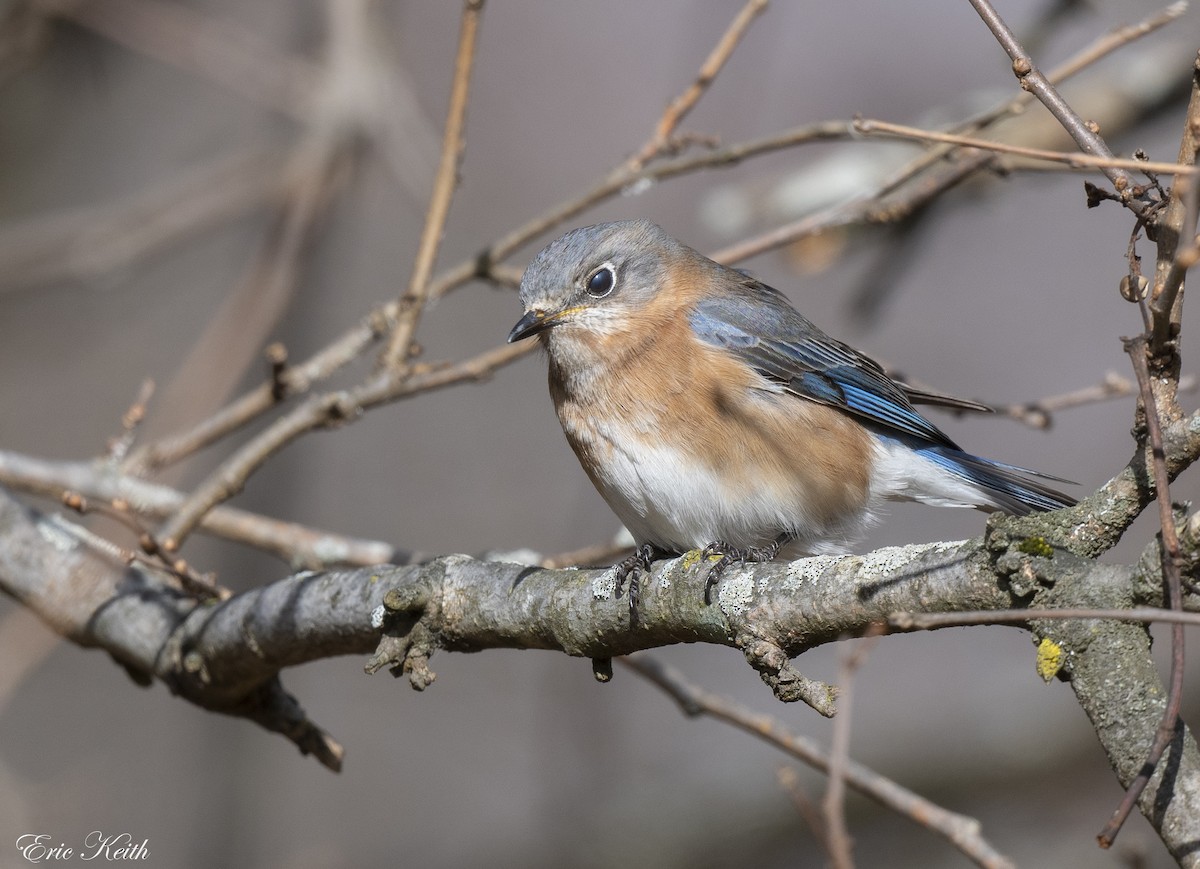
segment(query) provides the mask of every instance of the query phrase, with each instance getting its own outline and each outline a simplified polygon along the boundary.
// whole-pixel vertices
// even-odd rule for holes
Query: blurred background
[[[300,361],[406,287],[427,204],[452,77],[460,4],[342,0],[0,2],[0,449],[56,460],[99,456],[146,377],[158,385],[141,438],[177,431],[267,375],[262,348],[278,340]],[[135,686],[105,655],[61,643],[33,617],[0,599],[0,866],[26,865],[11,843],[31,831],[71,845],[96,829],[150,840],[148,865],[170,867],[533,866],[821,866],[824,858],[775,776],[788,759],[713,720],[685,720],[667,697],[626,670],[607,686],[593,682],[588,661],[543,652],[439,656],[437,683],[422,695],[343,658],[284,673],[285,685],[348,750],[343,773],[334,776],[275,735]],[[1141,330],[1139,313],[1118,295],[1131,219],[1115,206],[1086,210],[1081,175],[1021,173],[974,182],[942,198],[908,231],[836,234],[744,263],[830,333],[936,389],[997,404],[1023,403],[1089,386],[1129,369],[1119,338]],[[1093,840],[1122,794],[1069,687],[1037,678],[1029,636],[1018,629],[986,628],[884,638],[859,674],[851,756],[955,811],[978,817],[989,840],[1024,867],[1172,866],[1149,826],[1134,816],[1110,853]],[[481,385],[464,385],[372,411],[355,425],[302,438],[253,477],[234,505],[431,555],[530,549],[547,554],[610,541],[620,529],[567,448],[546,393],[544,360],[530,355]],[[545,3],[495,0],[485,9],[468,115],[465,161],[438,265],[454,265],[544,210],[579,194],[648,139],[664,107],[690,82],[741,3],[686,0]],[[771,5],[683,127],[733,143],[814,121],[862,116],[930,126],[962,117],[1017,91],[1007,58],[967,3],[851,1]],[[571,223],[646,216],[706,252],[863,192],[914,150],[872,141],[816,145],[628,191]],[[1063,90],[1118,151],[1174,160],[1200,17],[1194,12],[1127,48]],[[1117,472],[1130,456],[1131,397],[1059,413],[1045,432],[1000,416],[936,420],[970,451],[1078,480],[1082,496]],[[999,7],[1047,69],[1112,28],[1154,12],[1155,3],[1008,1]],[[521,310],[512,290],[471,283],[427,311],[418,334],[427,359],[460,359],[501,343]],[[852,794],[848,817],[860,866],[952,867],[968,862],[938,838]],[[780,706],[732,648],[677,647],[657,653],[705,686],[780,717],[793,729],[829,744],[830,724],[809,709]],[[373,135],[333,163],[319,218],[294,226],[278,218],[298,146],[365,114]],[[898,505],[863,548],[979,535],[983,514]],[[282,578],[289,566],[238,546],[195,537],[183,554],[236,590]],[[157,478],[180,488],[195,484],[229,452],[224,444]],[[835,679],[838,649],[809,652],[798,664],[811,677]],[[1132,560],[1155,530],[1144,516],[1110,558]],[[818,800],[825,781],[801,770],[801,788]],[[1194,472],[1172,489],[1177,501],[1196,496]],[[563,225],[508,260],[517,269]],[[370,368],[371,354],[336,382],[353,383]],[[1193,676],[1187,706],[1195,719],[1200,696]]]

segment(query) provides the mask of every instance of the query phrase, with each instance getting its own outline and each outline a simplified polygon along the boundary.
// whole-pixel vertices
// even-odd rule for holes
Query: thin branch
[[[204,516],[197,530],[216,537],[253,547],[278,557],[294,568],[318,569],[346,565],[363,566],[381,563],[408,563],[413,556],[385,542],[351,537],[273,518],[222,505]],[[58,500],[66,491],[77,492],[90,500],[105,502],[122,501],[135,515],[161,521],[176,512],[187,498],[182,492],[122,473],[110,462],[62,462],[48,461],[7,451],[0,451],[0,482],[17,490]]]
[[[1012,60],[1013,71],[1023,89],[1034,94],[1054,116],[1085,153],[1103,158],[1113,158],[1107,145],[1095,130],[1080,118],[1035,65],[1032,58],[1019,42],[988,0],[970,0],[972,5]],[[1125,201],[1129,202],[1131,182],[1123,167],[1112,162],[1100,167]],[[1135,211],[1140,210],[1131,204]]]
[[[170,180],[102,205],[77,207],[4,224],[0,229],[0,281],[4,290],[66,280],[87,281],[124,268],[187,236],[281,198],[285,174],[279,170],[280,156],[276,151],[256,149],[225,155],[212,162],[180,169]]]
[[[273,455],[305,433],[317,428],[355,422],[366,410],[398,399],[464,382],[478,382],[486,379],[497,370],[534,350],[536,343],[505,344],[452,365],[414,367],[410,376],[399,380],[391,370],[382,370],[354,389],[315,395],[275,422],[238,450],[197,487],[159,532],[159,544],[168,551],[176,551],[209,510],[241,491],[249,477]]]
[[[1053,423],[1053,415],[1061,411],[1124,397],[1134,394],[1134,382],[1110,370],[1099,383],[1068,392],[1042,398],[1035,401],[1021,404],[992,405],[996,412],[1036,429],[1048,429]],[[1178,386],[1179,392],[1192,392],[1196,390],[1200,380],[1191,374],[1180,379]]]
[[[1135,24],[1117,28],[1109,34],[1105,34],[1047,74],[1048,80],[1055,85],[1065,81],[1117,50],[1167,25],[1183,15],[1187,8],[1187,0],[1180,0],[1148,16]],[[947,132],[963,135],[969,135],[991,126],[1001,119],[1022,112],[1034,98],[1032,92],[1024,91],[950,128]],[[877,196],[888,195],[916,175],[942,160],[959,148],[955,145],[943,144],[929,150],[905,166],[878,190]]]
[[[994,157],[989,153],[969,154],[948,166],[941,173],[909,185],[904,194],[884,202],[877,200],[876,191],[868,192],[836,207],[812,214],[724,248],[710,255],[712,259],[725,264],[732,264],[761,254],[805,237],[841,227],[876,224],[891,224],[904,220],[987,165]]]
[[[123,467],[127,472],[138,475],[152,472],[181,460],[238,430],[284,399],[304,394],[316,383],[324,381],[357,359],[384,335],[396,308],[396,301],[375,310],[340,337],[305,361],[288,366],[277,382],[272,379],[251,390],[190,429],[143,446],[133,452]]]
[[[434,300],[474,279],[489,280],[504,259],[535,238],[593,206],[640,184],[651,183],[706,169],[730,167],[751,158],[808,143],[851,138],[855,135],[848,122],[837,121],[814,124],[700,154],[652,164],[630,174],[627,163],[616,168],[590,189],[536,217],[481,250],[476,256],[445,271],[434,279],[428,295]],[[899,219],[986,164],[989,155],[966,156],[937,183],[916,186],[907,202],[882,206],[864,199],[814,219],[808,218],[774,233],[716,253],[713,257],[728,263],[740,260],[811,232],[855,223]],[[191,430],[143,447],[134,454],[128,469],[138,472],[151,471],[173,463],[241,428],[277,403],[266,385],[257,387]],[[360,324],[306,362],[288,368],[286,395],[299,396],[365,352],[396,317],[399,303],[393,301],[375,310]],[[1066,76],[1174,18],[1179,4],[1139,24],[1105,37],[1068,62],[1054,74]],[[991,117],[999,117],[1020,107],[1024,94],[990,111]],[[901,173],[872,195],[881,196],[909,177]],[[518,276],[502,273],[501,282],[510,284]],[[911,164],[912,169],[925,168],[924,156]]]
[[[777,780],[790,798],[798,813],[809,827],[821,848],[828,856],[830,852],[824,822],[820,813],[812,801],[800,786],[798,776],[793,768],[786,766],[781,766],[777,772]]]
[[[1036,621],[1105,619],[1122,622],[1148,624],[1157,622],[1200,627],[1200,612],[1189,612],[1151,607],[1137,607],[1125,609],[1113,609],[1078,607],[1058,609],[1019,609],[938,613],[898,611],[889,615],[886,621],[890,630],[901,632],[933,630],[949,627],[988,625],[1023,624]]]
[[[669,104],[659,121],[654,134],[634,157],[632,163],[638,167],[666,152],[671,146],[671,141],[679,125],[712,84],[742,38],[752,21],[767,8],[768,0],[748,0],[709,55],[692,84]]]
[[[853,843],[846,827],[845,814],[845,789],[848,766],[855,677],[878,638],[879,630],[873,630],[870,635],[850,645],[843,644],[840,650],[837,682],[839,713],[834,722],[828,769],[829,779],[822,803],[822,812],[825,822],[826,837],[832,864],[836,869],[853,869],[854,863],[852,853]]]
[[[873,135],[908,140],[944,143],[993,152],[1064,164],[1072,169],[1087,170],[1125,169],[1138,172],[1171,173],[1190,177],[1200,172],[1200,168],[1190,165],[1093,155],[1026,147],[966,136],[927,130],[871,119],[855,119],[854,130],[864,135]]]
[[[246,98],[297,118],[304,118],[319,74],[313,63],[281,53],[246,29],[229,20],[207,13],[201,13],[186,5],[155,0],[105,0],[101,2],[42,3],[59,17],[94,31],[127,48],[216,83]]]
[[[789,730],[774,716],[753,712],[735,701],[709,692],[692,683],[674,668],[646,654],[638,654],[617,658],[619,662],[661,688],[676,701],[686,716],[706,715],[729,724],[758,738],[820,771],[830,773],[833,763],[831,756],[811,740]],[[842,770],[846,784],[873,800],[946,839],[979,866],[994,869],[1015,865],[996,851],[980,834],[980,825],[977,820],[950,812],[862,765],[846,758]]]
[[[430,279],[444,232],[451,201],[458,182],[459,167],[465,145],[465,121],[478,29],[485,0],[464,0],[455,70],[440,159],[416,257],[407,290],[401,298],[395,325],[382,361],[385,366],[397,369],[404,364],[410,352],[410,345],[430,290]]]

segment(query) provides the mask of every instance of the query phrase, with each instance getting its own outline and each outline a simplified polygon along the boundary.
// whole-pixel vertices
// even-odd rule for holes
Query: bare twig
[[[102,3],[86,2],[54,3],[53,10],[58,16],[94,31],[130,49],[215,82],[251,100],[296,117],[305,117],[319,73],[314,64],[276,51],[271,45],[231,21],[206,13],[201,13],[186,5],[155,0],[106,0]]]
[[[1054,116],[1085,153],[1108,159],[1113,156],[1105,142],[1094,129],[1081,119],[1034,64],[1033,60],[988,0],[970,0],[972,5],[1012,60],[1013,71],[1023,89],[1034,94]],[[1129,202],[1130,179],[1124,167],[1110,163],[1099,166],[1125,201]]]
[[[871,119],[857,119],[854,123],[855,130],[864,135],[877,135],[909,140],[937,142],[1063,164],[1073,169],[1088,170],[1098,169],[1103,172],[1109,169],[1118,169],[1142,172],[1169,173],[1191,176],[1200,171],[1197,167],[1190,165],[1119,158],[1109,155],[1104,156],[1056,151],[1014,145],[966,136],[927,130]]]
[[[766,9],[769,0],[748,0],[709,55],[692,84],[669,104],[659,121],[654,134],[633,158],[631,165],[639,168],[649,161],[671,149],[671,141],[679,125],[711,85],[737,46],[753,19]]]
[[[1187,9],[1187,0],[1180,0],[1134,24],[1119,28],[1101,37],[1046,75],[1052,84],[1059,84],[1124,46],[1161,28],[1180,17]],[[1022,112],[1034,98],[1032,92],[1024,91],[950,128],[948,132],[963,135],[969,135],[986,128],[1006,117]],[[946,157],[957,149],[957,145],[943,144],[929,150],[905,166],[879,189],[877,196],[888,195],[913,177]]]
[[[240,491],[251,474],[269,458],[296,438],[313,429],[353,422],[369,409],[407,396],[469,381],[477,382],[487,378],[495,371],[535,349],[536,343],[505,344],[453,365],[414,367],[409,378],[399,380],[388,370],[382,370],[353,390],[315,395],[278,420],[232,455],[192,493],[160,531],[158,537],[161,546],[168,551],[176,551],[209,510]]]
[[[283,190],[284,173],[279,170],[281,159],[277,152],[258,149],[226,155],[210,163],[179,170],[176,177],[135,194],[101,205],[79,207],[5,224],[0,231],[0,281],[5,290],[62,280],[89,280],[124,268],[185,236],[279,198]]]
[[[825,823],[826,838],[832,864],[837,869],[853,869],[852,840],[846,827],[845,816],[845,789],[849,752],[855,676],[878,639],[879,630],[873,630],[870,635],[848,646],[844,643],[839,655],[838,697],[839,713],[834,722],[829,761],[829,779],[822,805],[822,813]]]
[[[401,298],[395,325],[382,361],[385,366],[398,368],[405,363],[409,354],[411,341],[430,291],[430,280],[444,231],[451,201],[458,182],[458,171],[465,143],[465,119],[478,30],[485,0],[464,0],[454,78],[444,132],[440,161],[408,288]]]
[[[798,775],[792,767],[782,766],[777,770],[777,780],[790,798],[798,813],[809,827],[822,849],[828,856],[830,852],[824,820],[814,803],[800,787]]]
[[[1054,414],[1064,410],[1124,397],[1134,394],[1134,382],[1110,370],[1099,383],[1072,391],[1042,398],[1032,402],[1021,404],[994,405],[993,409],[997,412],[1033,428],[1046,429],[1052,425]],[[1193,392],[1200,382],[1195,376],[1189,375],[1180,379],[1178,387],[1179,392]]]
[[[1020,624],[1037,621],[1058,620],[1107,619],[1124,622],[1147,623],[1162,622],[1200,627],[1200,612],[1188,612],[1148,607],[1140,607],[1125,609],[1107,609],[1073,607],[1058,609],[1023,609],[932,613],[896,612],[887,617],[889,629],[904,632],[922,630],[935,630],[948,627],[987,625]]]
[[[278,557],[294,568],[314,569],[341,566],[361,566],[383,563],[407,563],[412,556],[385,542],[350,537],[229,507],[218,507],[204,516],[198,529],[207,534],[256,548]],[[185,494],[165,486],[148,482],[120,472],[107,462],[53,462],[0,450],[0,482],[17,490],[57,499],[66,491],[75,491],[94,501],[124,501],[130,510],[146,519],[161,520],[173,514],[184,502]]]
[[[316,383],[323,381],[357,359],[386,333],[387,325],[395,311],[396,303],[392,302],[371,313],[350,330],[302,363],[290,365],[281,375],[278,382],[273,378],[248,392],[190,429],[144,446],[133,452],[125,465],[125,470],[134,474],[148,473],[181,460],[237,430],[279,402],[281,390],[284,398],[304,394]]]
[[[787,729],[773,716],[753,712],[736,702],[709,692],[690,682],[676,669],[644,653],[617,658],[620,662],[663,689],[677,702],[684,713],[690,716],[707,715],[751,734],[815,768],[828,774],[831,766],[831,758],[812,741]],[[997,869],[1014,865],[981,837],[979,821],[946,810],[852,760],[846,760],[844,774],[848,785],[873,800],[924,827],[944,837],[979,866]]]
[[[106,451],[109,461],[119,462],[125,457],[132,445],[140,424],[145,417],[148,404],[154,392],[155,384],[152,379],[145,379],[133,403],[122,416],[122,430],[121,434],[110,439]]]

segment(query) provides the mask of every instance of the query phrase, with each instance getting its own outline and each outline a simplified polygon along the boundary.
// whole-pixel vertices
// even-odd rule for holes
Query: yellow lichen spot
[[[697,549],[686,552],[682,557],[680,561],[681,567],[686,570],[691,568],[702,560],[703,549]]]
[[[1065,654],[1065,651],[1061,645],[1048,638],[1043,638],[1038,646],[1036,658],[1036,667],[1038,675],[1047,683],[1055,677],[1061,668]]]
[[[1053,548],[1044,537],[1034,536],[1025,539],[1016,547],[1024,554],[1049,558],[1053,556]]]

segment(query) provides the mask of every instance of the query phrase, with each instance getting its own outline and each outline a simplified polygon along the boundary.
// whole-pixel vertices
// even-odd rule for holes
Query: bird
[[[550,394],[563,432],[591,482],[635,539],[636,551],[617,565],[617,594],[628,577],[631,619],[636,619],[640,598],[638,575],[658,557],[700,550],[713,562],[705,587],[705,601],[728,563],[847,553],[879,518],[886,501],[905,501],[1018,515],[1070,506],[1075,500],[1041,482],[1067,480],[968,453],[913,407],[916,403],[985,411],[986,406],[908,385],[889,376],[878,362],[820,330],[773,287],[703,256],[648,220],[622,220],[573,229],[549,244],[528,263],[519,288],[524,312],[507,337],[510,343],[535,336],[546,352]]]

